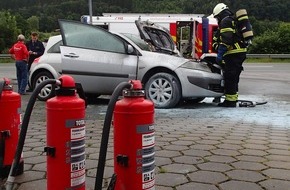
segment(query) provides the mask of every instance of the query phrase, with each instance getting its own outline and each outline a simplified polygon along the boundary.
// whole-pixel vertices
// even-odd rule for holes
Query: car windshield
[[[143,50],[148,51],[153,51],[153,48],[150,47],[150,45],[140,38],[138,35],[126,33],[121,33],[125,36],[134,42],[137,46]]]

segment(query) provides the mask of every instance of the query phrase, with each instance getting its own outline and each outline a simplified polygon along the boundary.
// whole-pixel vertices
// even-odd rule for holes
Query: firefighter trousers
[[[237,101],[238,99],[238,87],[240,75],[243,70],[243,66],[242,65],[246,58],[246,52],[244,52],[242,53],[229,54],[225,56],[224,57],[225,66],[224,71],[225,91],[225,95],[227,100],[232,101]]]

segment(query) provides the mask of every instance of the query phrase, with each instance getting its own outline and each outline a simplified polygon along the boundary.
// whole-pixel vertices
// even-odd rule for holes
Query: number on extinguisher
[[[154,179],[155,177],[154,170],[147,173],[144,173],[143,176],[143,182],[149,181]]]

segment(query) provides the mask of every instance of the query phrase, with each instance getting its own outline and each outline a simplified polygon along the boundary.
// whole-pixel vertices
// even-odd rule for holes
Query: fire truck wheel
[[[41,90],[37,97],[40,101],[45,101],[54,96],[55,94],[55,89],[50,83],[43,88]],[[53,78],[52,74],[46,71],[44,71],[37,74],[33,81],[33,85],[34,89],[41,83],[46,80],[49,79],[53,79]]]
[[[147,81],[145,85],[145,89],[146,97],[151,100],[154,104],[156,108],[171,108],[177,105],[179,102],[181,98],[181,86],[179,80],[174,75],[167,73],[158,73],[156,74],[155,74]]]

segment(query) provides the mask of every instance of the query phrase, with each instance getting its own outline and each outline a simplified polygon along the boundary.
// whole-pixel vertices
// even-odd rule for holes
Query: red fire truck
[[[138,30],[135,24],[135,20],[145,21],[149,21],[165,28],[169,31],[179,51],[184,57],[191,58],[199,59],[205,53],[212,53],[212,41],[214,33],[218,27],[216,19],[199,14],[164,14],[122,13],[105,13],[101,16],[92,16],[84,15],[81,17],[81,21],[90,24],[96,25],[104,28],[111,31],[122,33],[128,33],[139,34]]]

